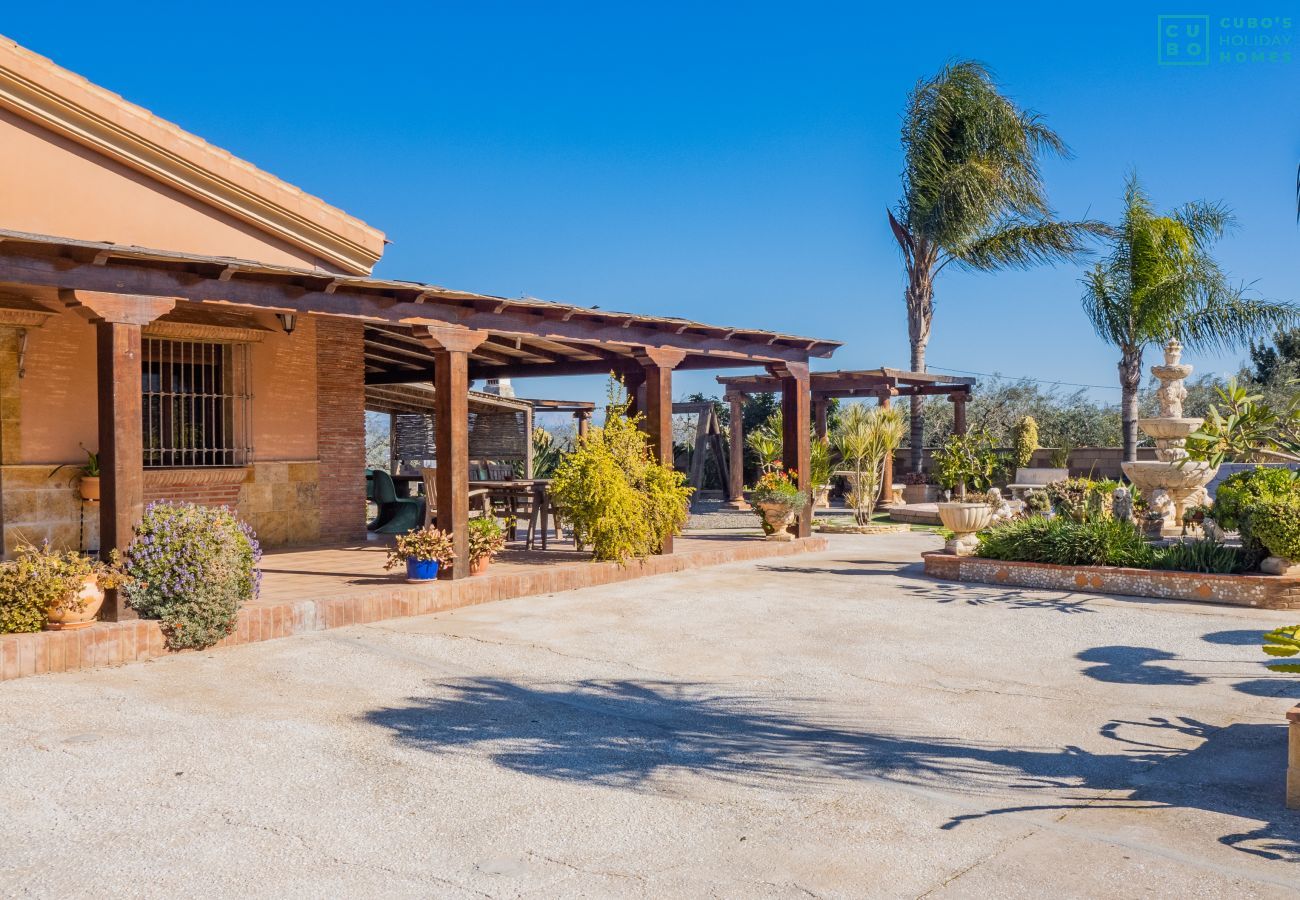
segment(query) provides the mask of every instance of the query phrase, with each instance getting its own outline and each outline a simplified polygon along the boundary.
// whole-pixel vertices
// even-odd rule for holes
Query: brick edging
[[[722,564],[826,550],[827,538],[814,536],[790,542],[751,541],[714,549],[691,550],[632,562],[622,567],[614,563],[563,564],[537,567],[535,571],[492,573],[461,580],[419,586],[395,581],[391,587],[366,587],[331,596],[248,606],[241,609],[236,632],[215,645],[220,648],[394,618],[417,616],[506,599],[577,589]],[[169,655],[157,620],[137,620],[120,622],[100,622],[85,629],[0,635],[0,681],[40,674],[73,671],[146,660]]]
[[[1032,562],[1013,562],[973,557],[961,557],[938,551],[922,553],[926,575],[942,579],[1014,586],[1043,590],[1083,590],[1091,592],[1212,603],[1266,609],[1300,609],[1300,578],[1282,576],[1210,574],[1103,566],[1070,566]]]

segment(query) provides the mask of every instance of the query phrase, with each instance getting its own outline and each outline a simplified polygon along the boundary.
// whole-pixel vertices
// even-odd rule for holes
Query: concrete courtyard
[[[1300,693],[1300,681],[1264,671],[1257,633],[1296,616],[1193,604],[1030,592],[934,582],[919,574],[918,552],[939,543],[931,534],[834,538],[827,553],[703,570],[84,673],[29,678],[0,685],[0,893],[7,896],[834,897],[1284,897],[1300,888],[1300,814],[1284,810],[1285,711]]]

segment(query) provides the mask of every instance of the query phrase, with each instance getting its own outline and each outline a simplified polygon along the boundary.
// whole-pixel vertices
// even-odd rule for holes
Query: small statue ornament
[[[1114,490],[1112,496],[1112,512],[1115,519],[1122,521],[1131,521],[1133,517],[1133,501],[1131,493],[1128,488],[1121,486]]]

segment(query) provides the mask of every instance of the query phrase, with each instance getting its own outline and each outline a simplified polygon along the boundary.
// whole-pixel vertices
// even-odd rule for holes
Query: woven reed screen
[[[469,412],[469,454],[471,459],[502,461],[526,460],[528,441],[526,413],[522,410],[502,409],[491,409],[480,407]],[[398,413],[395,417],[395,427],[393,457],[409,462],[436,460],[434,414]]]

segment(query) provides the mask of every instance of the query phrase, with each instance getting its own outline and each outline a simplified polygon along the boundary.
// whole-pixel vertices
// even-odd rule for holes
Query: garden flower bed
[[[1031,589],[1077,591],[1214,603],[1264,609],[1300,609],[1300,577],[1247,574],[1209,574],[1192,572],[1111,566],[1073,565],[998,560],[972,556],[959,556],[942,552],[922,553],[926,574],[940,579],[1022,587]]]

